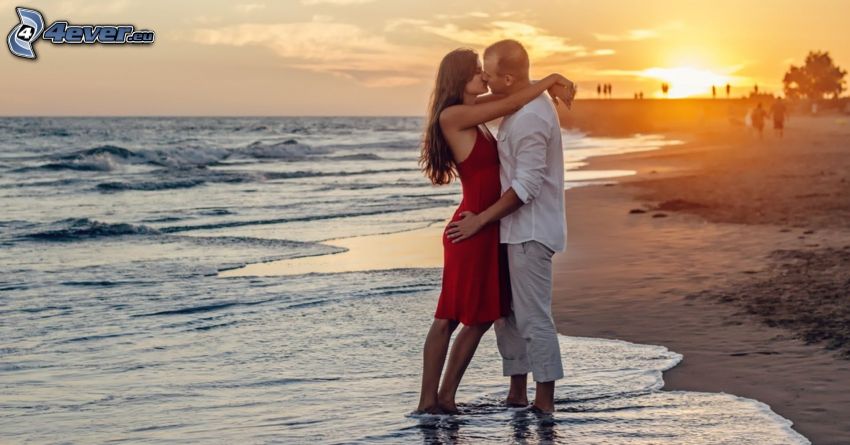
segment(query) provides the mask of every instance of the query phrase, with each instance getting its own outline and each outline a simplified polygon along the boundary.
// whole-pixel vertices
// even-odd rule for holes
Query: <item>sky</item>
[[[746,94],[757,84],[761,91],[781,93],[781,77],[791,64],[801,64],[809,50],[828,50],[838,65],[850,69],[850,32],[845,31],[850,9],[849,0],[677,0],[673,1],[579,0],[468,1],[448,0],[180,0],[68,0],[44,1],[0,0],[0,29],[5,37],[18,22],[15,5],[40,10],[48,24],[61,19],[74,24],[129,24],[156,32],[156,42],[151,46],[54,45],[46,41],[36,42],[37,61],[19,59],[5,49],[0,56],[0,115],[169,115],[254,115],[424,115],[440,58],[458,46],[482,51],[488,44],[507,37],[521,41],[530,52],[533,79],[556,71],[579,83],[579,98],[595,98],[598,83],[611,83],[614,97],[631,97],[640,91],[647,97],[663,97],[661,82],[670,83],[669,97],[709,97],[711,85],[731,84],[733,98]]]

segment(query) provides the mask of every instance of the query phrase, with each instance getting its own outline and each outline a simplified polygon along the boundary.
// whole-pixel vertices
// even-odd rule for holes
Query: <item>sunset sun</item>
[[[709,70],[685,66],[680,67],[662,68],[651,68],[647,69],[642,72],[643,77],[651,79],[655,79],[659,81],[659,89],[653,94],[657,97],[682,98],[711,94],[711,90],[712,86],[716,86],[720,90],[728,83],[733,82],[733,77],[728,75],[720,74]],[[669,93],[666,95],[661,91],[660,86],[662,82],[670,85]]]

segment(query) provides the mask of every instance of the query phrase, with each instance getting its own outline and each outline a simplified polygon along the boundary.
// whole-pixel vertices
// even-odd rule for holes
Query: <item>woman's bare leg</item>
[[[483,323],[470,326],[464,326],[456,337],[452,346],[446,371],[438,393],[438,401],[440,409],[446,412],[453,413],[458,411],[455,402],[455,396],[461,380],[477,348],[481,338],[493,323]]]
[[[438,386],[452,333],[458,325],[458,322],[449,320],[435,319],[432,324],[427,335],[424,347],[423,359],[422,383],[419,404],[417,408],[417,412],[440,413],[437,397]]]

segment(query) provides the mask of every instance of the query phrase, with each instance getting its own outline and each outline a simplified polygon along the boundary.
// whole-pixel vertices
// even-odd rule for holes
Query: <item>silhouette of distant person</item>
[[[731,90],[731,85],[727,83],[726,88],[726,94],[727,100],[730,96]]]
[[[602,86],[603,85],[599,84],[597,86],[597,95],[600,96],[602,95]]]
[[[771,114],[773,118],[773,125],[774,131],[778,134],[780,138],[784,138],[784,123],[786,116],[786,107],[783,100],[779,98],[771,105]]]
[[[763,134],[764,122],[767,114],[762,106],[760,101],[757,106],[751,113],[751,122],[753,127],[758,132],[760,140],[763,138]]]
[[[608,94],[610,98],[612,95],[612,85],[610,84],[608,84]]]
[[[713,85],[711,89],[712,93],[712,97],[715,98],[716,98],[716,87],[714,86]]]

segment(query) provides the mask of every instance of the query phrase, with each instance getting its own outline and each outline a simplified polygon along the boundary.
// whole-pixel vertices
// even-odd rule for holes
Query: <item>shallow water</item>
[[[644,444],[655,443],[807,443],[761,403],[729,395],[661,391],[660,371],[674,365],[681,357],[661,347],[594,339],[561,337],[568,377],[558,386],[558,414],[551,420],[498,406],[505,389],[492,333],[486,336],[459,393],[463,416],[409,416],[417,401],[421,346],[437,300],[439,269],[411,269],[271,278],[218,278],[216,272],[242,264],[339,252],[321,242],[328,239],[416,229],[444,221],[459,200],[457,185],[437,189],[425,183],[415,165],[420,118],[338,118],[150,119],[0,119],[0,265],[0,443],[204,442],[219,443],[404,443],[411,441],[473,443],[535,442]],[[612,141],[568,134],[567,168],[592,153],[651,149],[668,142],[651,135]]]

